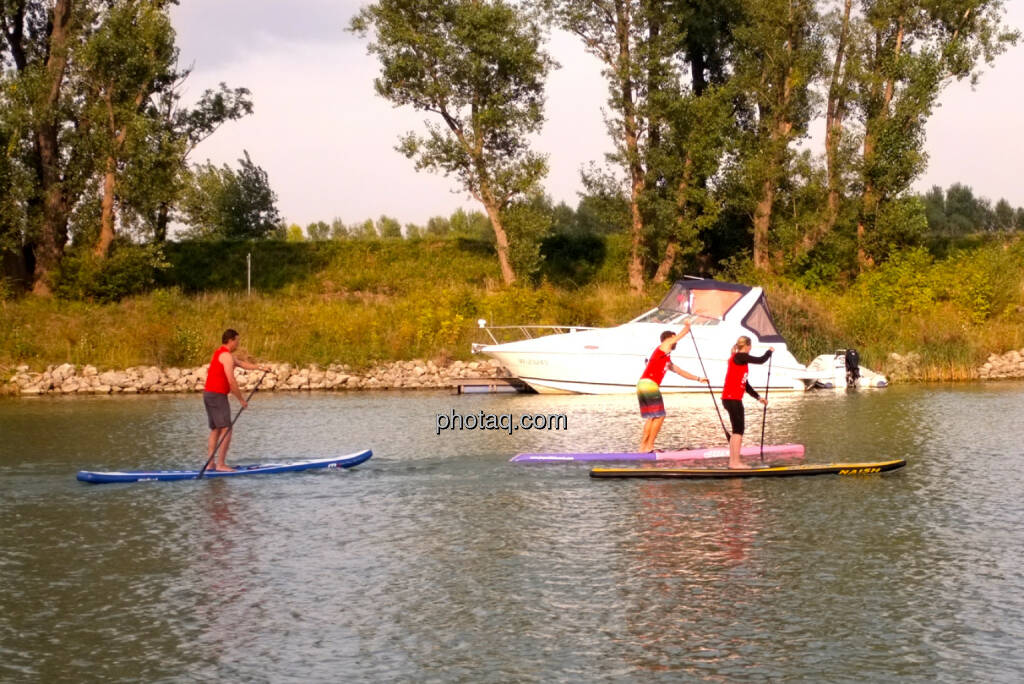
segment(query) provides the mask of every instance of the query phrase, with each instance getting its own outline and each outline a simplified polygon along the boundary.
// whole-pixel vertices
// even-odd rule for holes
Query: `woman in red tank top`
[[[748,381],[748,363],[763,364],[773,354],[773,348],[769,348],[763,355],[757,357],[750,355],[751,341],[749,337],[741,336],[732,348],[721,398],[723,407],[729,415],[732,426],[732,433],[729,440],[730,455],[729,460],[729,468],[750,468],[740,460],[745,419],[742,401],[745,392],[766,406],[768,401],[761,398]]]

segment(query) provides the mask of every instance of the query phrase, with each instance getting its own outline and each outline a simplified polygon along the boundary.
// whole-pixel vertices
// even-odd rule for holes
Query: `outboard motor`
[[[856,349],[846,349],[845,356],[846,378],[848,387],[855,387],[860,376],[859,363],[859,355]]]

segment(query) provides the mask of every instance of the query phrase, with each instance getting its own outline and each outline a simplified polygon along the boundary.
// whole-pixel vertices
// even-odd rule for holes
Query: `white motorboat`
[[[769,378],[769,364],[750,365],[749,382],[762,392],[768,382],[770,391],[804,390],[818,383],[835,387],[837,371],[831,360],[811,370],[794,358],[774,323],[763,290],[755,287],[706,279],[678,280],[657,307],[624,324],[610,328],[555,326],[488,326],[480,320],[480,328],[490,336],[491,343],[473,344],[473,351],[491,356],[539,393],[567,393],[600,394],[632,393],[664,330],[678,332],[686,321],[691,324],[691,334],[681,340],[672,354],[673,364],[696,375],[709,378],[712,388],[721,391],[731,350],[739,335],[750,336],[754,356],[773,346]],[[661,386],[663,393],[707,391],[707,386],[668,372]],[[523,339],[503,343],[498,336],[517,330]]]

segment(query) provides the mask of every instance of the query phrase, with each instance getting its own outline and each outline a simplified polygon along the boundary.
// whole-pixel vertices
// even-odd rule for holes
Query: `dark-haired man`
[[[233,471],[226,464],[226,456],[231,440],[231,410],[227,394],[233,394],[245,409],[247,405],[233,372],[236,366],[249,370],[260,370],[269,371],[270,367],[266,365],[258,365],[234,358],[234,353],[239,345],[239,332],[228,328],[222,335],[222,345],[213,354],[208,370],[203,396],[210,432],[208,443],[207,463],[210,463],[209,469],[216,471]],[[221,445],[215,458],[211,463],[218,440]]]
[[[667,370],[670,369],[684,378],[703,383],[707,382],[707,378],[699,377],[683,370],[672,363],[669,355],[675,347],[677,342],[690,332],[690,323],[686,323],[678,334],[668,331],[662,332],[660,337],[661,343],[653,352],[642,376],[636,385],[641,415],[644,421],[639,453],[653,452],[654,443],[666,416],[660,387]]]

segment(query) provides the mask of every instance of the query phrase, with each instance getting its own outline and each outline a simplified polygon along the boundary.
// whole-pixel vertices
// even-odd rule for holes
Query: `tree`
[[[52,3],[10,0],[0,5],[0,27],[4,40],[3,59],[5,70],[7,104],[17,111],[14,117],[20,129],[14,133],[26,167],[32,170],[31,186],[25,199],[26,223],[23,245],[26,269],[32,273],[32,289],[36,294],[49,295],[52,291],[52,282],[68,240],[68,218],[96,162],[87,145],[75,143],[88,138],[93,122],[85,115],[80,81],[76,78],[75,61],[88,30],[97,19],[97,3],[56,0]]]
[[[994,207],[994,228],[1001,231],[1009,231],[1013,230],[1015,221],[1015,214],[1014,209],[1005,198],[1001,198]]]
[[[162,118],[174,112],[160,105],[176,101],[175,85],[185,77],[174,68],[174,34],[166,15],[172,0],[6,0],[0,6],[0,109],[7,124],[5,154],[18,182],[4,189],[20,193],[14,200],[23,210],[18,236],[20,271],[27,273],[34,293],[49,294],[70,237],[92,244],[102,254],[110,245],[118,220],[123,227],[135,222],[161,225],[154,233],[159,240],[166,234],[168,209],[181,193],[184,158],[198,138],[213,131],[225,110],[209,109],[192,118],[196,129],[175,128]]]
[[[753,213],[753,255],[755,267],[766,271],[773,268],[770,243],[772,216],[779,187],[791,174],[792,142],[804,135],[814,110],[813,94],[810,87],[821,71],[823,48],[818,34],[819,18],[813,0],[752,0],[745,4],[746,18],[741,28],[737,29],[738,51],[737,68],[744,93],[755,112],[751,145],[746,154],[748,181],[752,186],[755,203]]]
[[[675,43],[673,25],[661,6],[646,0],[549,0],[549,9],[558,25],[581,39],[586,49],[602,62],[609,89],[609,105],[614,115],[607,123],[616,151],[609,159],[625,171],[630,212],[630,252],[627,269],[630,286],[636,293],[644,288],[644,250],[645,228],[643,205],[648,177],[647,149],[651,142],[651,94],[674,78],[668,56]]]
[[[541,28],[521,9],[502,0],[379,0],[352,18],[351,29],[365,37],[372,27],[376,36],[367,49],[380,60],[381,74],[375,81],[376,92],[397,105],[406,105],[440,118],[441,124],[428,122],[426,135],[406,134],[397,148],[416,163],[417,170],[426,169],[456,176],[461,186],[483,205],[494,230],[498,258],[505,284],[515,282],[516,275],[509,257],[509,239],[501,218],[503,208],[532,191],[547,172],[546,158],[530,150],[528,138],[539,131],[543,121],[544,81],[553,63],[542,48]]]
[[[237,171],[225,165],[219,169],[208,162],[195,168],[191,185],[188,189],[183,208],[184,217],[190,228],[188,236],[203,239],[263,239],[273,236],[281,220],[276,205],[277,198],[270,186],[266,172],[254,163],[246,150]]]
[[[331,227],[325,222],[319,221],[310,223],[307,227],[306,230],[309,240],[314,242],[330,240]]]
[[[451,230],[450,220],[442,215],[429,218],[425,229],[423,235],[439,237],[448,235]]]
[[[973,82],[978,79],[978,64],[991,62],[1019,37],[1017,32],[1006,30],[1002,23],[1004,0],[863,0],[864,27],[858,47],[859,61],[856,88],[856,105],[862,130],[861,157],[858,164],[860,193],[857,222],[858,258],[862,269],[884,254],[870,252],[868,245],[879,245],[880,241],[869,238],[884,202],[900,198],[926,166],[926,157],[923,149],[925,124],[942,89],[953,80],[968,78]]]
[[[368,219],[357,225],[353,225],[350,229],[350,236],[356,239],[370,240],[379,237],[373,219]]]
[[[482,213],[477,211],[467,212],[460,207],[450,217],[448,221],[450,232],[456,235],[476,239],[489,240],[493,242],[494,234],[490,227],[488,218]],[[511,259],[514,265],[516,259]]]
[[[174,69],[177,53],[174,43],[174,32],[165,9],[167,2],[160,0],[143,1],[117,0],[112,3],[103,23],[87,40],[82,49],[82,67],[92,106],[87,116],[103,124],[97,126],[100,150],[104,158],[100,229],[95,248],[96,256],[106,257],[115,233],[115,194],[119,172],[124,166],[133,146],[141,144],[153,121],[147,114],[147,104],[152,96],[170,86],[177,79]]]
[[[934,186],[921,198],[925,208],[929,231],[933,234],[938,235],[946,234],[948,230],[948,222],[946,212],[945,194],[943,190],[940,186]]]
[[[378,219],[376,223],[376,231],[379,236],[383,238],[402,238],[401,224],[398,220],[382,214]]]
[[[217,88],[207,89],[193,105],[183,106],[181,91],[190,73],[186,71],[178,74],[178,79],[151,101],[147,110],[148,126],[126,163],[121,183],[122,212],[135,218],[143,234],[158,243],[166,241],[169,224],[185,192],[190,176],[188,160],[198,145],[212,135],[226,122],[239,119],[253,112],[249,89],[231,88],[221,82]]]

